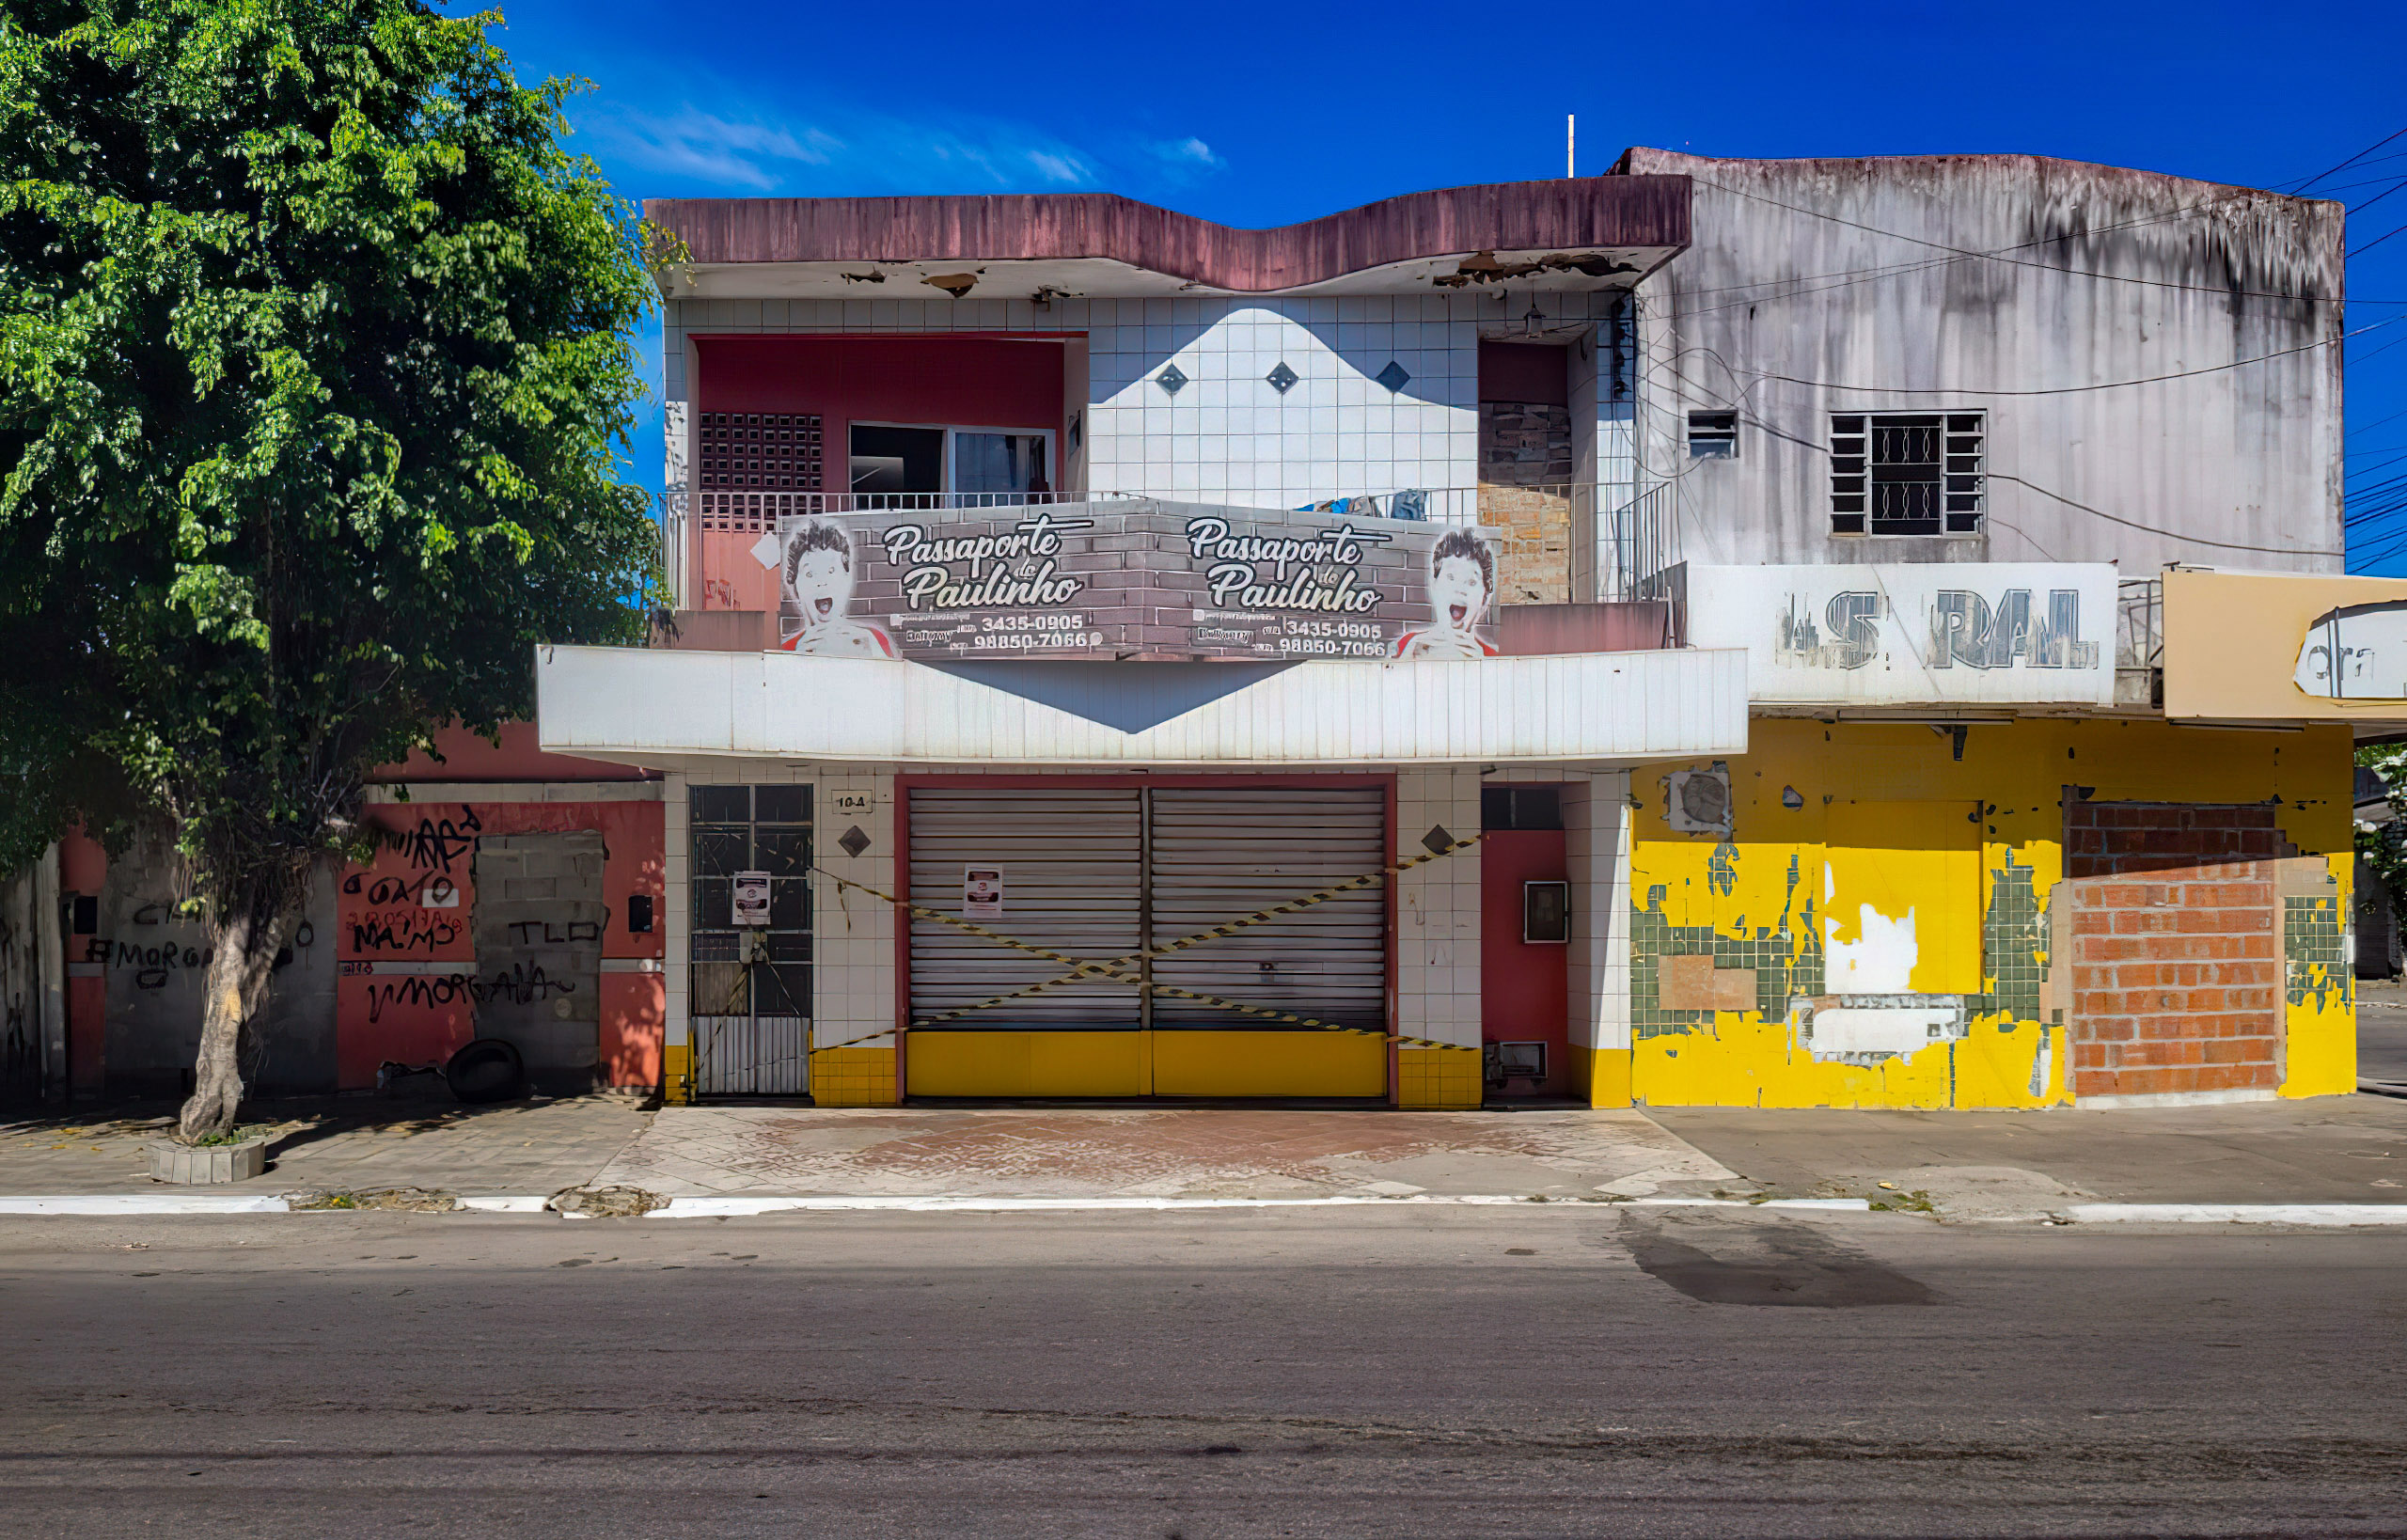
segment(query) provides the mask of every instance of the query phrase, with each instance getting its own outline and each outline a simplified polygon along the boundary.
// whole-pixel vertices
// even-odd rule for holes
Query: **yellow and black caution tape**
[[[1439,1047],[1452,1045],[1380,1029],[1329,1022],[1295,1013],[1251,1005],[1160,983],[1130,970],[1134,966],[1211,940],[1225,938],[1247,929],[1370,886],[1478,843],[1485,834],[1454,840],[1443,847],[1298,897],[1146,951],[1103,961],[1080,959],[1013,937],[960,917],[905,901],[814,865],[811,870],[841,885],[882,901],[913,917],[944,924],[1009,948],[1069,966],[1068,973],[912,1022],[912,1027],[927,1027],[1090,978],[1132,983],[1141,991],[1165,994],[1249,1015],[1317,1029],[1377,1036],[1392,1043]]]

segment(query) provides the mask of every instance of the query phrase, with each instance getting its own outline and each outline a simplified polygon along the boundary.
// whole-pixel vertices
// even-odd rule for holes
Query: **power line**
[[[2323,172],[2292,185],[2291,194],[2296,196],[2319,181],[2356,163],[2373,151],[2407,134],[2407,128],[2401,128],[2367,147]]]
[[[2403,225],[2363,245],[2349,250],[2346,254],[2348,258],[2352,259],[2407,230],[2407,225]]]
[[[2232,362],[2133,379],[2087,385],[2029,389],[2000,389],[1971,387],[1937,387],[1864,386],[1807,379],[1766,371],[1756,371],[1756,377],[1816,388],[1861,394],[1905,396],[1965,396],[2018,398],[2076,394],[2171,381],[2216,373],[2332,346],[2352,338],[2397,324],[2407,315],[2373,323],[2338,336]]]
[[[2367,431],[2373,427],[2380,426],[2402,416],[2407,416],[2407,410],[2402,410],[2349,431],[2347,436],[2353,437],[2355,433]]]

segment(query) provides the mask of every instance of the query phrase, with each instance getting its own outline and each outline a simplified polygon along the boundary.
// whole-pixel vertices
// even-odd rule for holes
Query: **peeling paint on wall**
[[[1870,903],[1859,905],[1855,940],[1841,938],[1839,919],[1830,915],[1823,919],[1828,986],[1834,992],[1849,994],[1909,994],[1919,951],[1915,933],[1915,911],[1910,907],[1900,919],[1880,915]],[[1826,874],[1826,894],[1833,890]]]
[[[1960,761],[1949,737],[1917,726],[1757,718],[1751,754],[1729,762],[1734,823],[1728,835],[1680,835],[1660,815],[1636,819],[1631,857],[1632,1091],[1643,1105],[2032,1108],[2070,1101],[2070,1048],[2050,932],[2065,856],[2064,783],[2075,771],[2096,799],[2267,804],[2285,840],[2336,873],[2328,889],[2289,888],[2282,922],[2291,965],[2286,1094],[2348,1090],[2354,1028],[2344,964],[2350,747],[2345,732],[2213,733],[2152,722],[2033,720],[1972,726]],[[1709,956],[1715,968],[1757,968],[1755,1010],[1669,1011],[1659,995],[1660,957]]]

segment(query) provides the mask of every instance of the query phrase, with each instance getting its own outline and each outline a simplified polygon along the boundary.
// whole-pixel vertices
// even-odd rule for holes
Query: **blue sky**
[[[524,74],[574,74],[595,83],[571,108],[576,140],[627,196],[1110,190],[1235,226],[1282,225],[1415,188],[1561,175],[1565,113],[1578,114],[1582,173],[1600,170],[1631,143],[1738,157],[2026,151],[2290,191],[2407,124],[2399,71],[2407,7],[2037,6],[2016,11],[1931,7],[1513,8],[1289,5],[1202,12],[1161,6],[789,6],[733,0],[697,9],[609,0],[517,0],[497,36]],[[2407,575],[2407,320],[2349,344],[2352,565]],[[2352,252],[2407,224],[2407,134],[2310,188],[2350,203]],[[2350,261],[2351,327],[2407,316],[2407,232]],[[656,486],[655,427],[629,475]]]

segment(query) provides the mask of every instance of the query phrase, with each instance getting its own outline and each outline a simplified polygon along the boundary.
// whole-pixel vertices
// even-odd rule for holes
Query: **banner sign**
[[[1959,702],[2111,704],[2114,699],[2117,574],[2112,564],[1954,563],[1690,568],[1688,642],[1698,648],[1742,648],[1749,653],[1749,695],[1754,701],[1884,705]]]
[[[2175,569],[2163,575],[2163,708],[2168,717],[2229,722],[2348,721],[2388,726],[2407,719],[2407,580],[2379,577]]]
[[[801,654],[936,659],[1007,658],[1301,660],[1314,658],[1477,658],[1494,655],[1498,531],[1387,519],[1125,499],[936,511],[898,510],[782,517],[752,553],[778,574],[781,599],[778,646]]]

